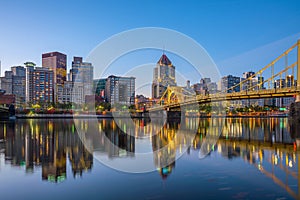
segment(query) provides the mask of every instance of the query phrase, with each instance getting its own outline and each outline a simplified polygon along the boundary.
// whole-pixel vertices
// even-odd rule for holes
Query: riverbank
[[[37,119],[58,118],[64,118],[68,119],[72,118],[76,119],[85,118],[119,118],[126,117],[129,115],[122,115],[118,114],[113,116],[113,114],[112,113],[109,113],[105,114],[97,115],[91,114],[29,114],[16,114],[16,118],[19,119]],[[184,117],[191,118],[212,118],[210,117],[219,118],[225,118],[223,117],[230,118],[267,118],[274,117],[272,118],[279,117],[288,117],[288,113],[272,113],[263,115],[255,114],[236,114],[216,115],[211,114],[193,115],[187,115]],[[142,116],[132,115],[131,115],[132,118],[146,118]]]
[[[21,119],[35,119],[52,118],[64,118],[68,119],[73,118],[95,118],[95,115],[89,114],[55,114],[21,114],[16,114],[16,118]],[[106,115],[96,115],[97,118],[113,118],[113,116],[108,114],[104,114]]]

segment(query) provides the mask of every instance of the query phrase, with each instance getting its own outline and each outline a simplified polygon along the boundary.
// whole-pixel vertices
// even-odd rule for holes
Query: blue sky
[[[2,73],[14,65],[19,65],[27,61],[33,61],[40,65],[42,52],[59,51],[68,55],[68,68],[73,56],[81,56],[86,57],[92,49],[96,47],[99,43],[111,36],[120,32],[135,28],[146,27],[160,27],[172,29],[183,33],[191,37],[204,47],[217,64],[222,75],[232,74],[239,75],[245,71],[258,69],[269,62],[286,49],[300,37],[300,1],[272,1],[238,0],[224,1],[182,1],[176,0],[164,1],[154,0],[134,1],[86,1],[82,0],[74,1],[61,0],[43,1],[36,0],[18,1],[13,0],[7,1],[1,0],[0,5],[0,59],[2,63]],[[161,53],[157,51],[153,58],[153,63],[158,60]],[[123,65],[131,65],[130,61]]]

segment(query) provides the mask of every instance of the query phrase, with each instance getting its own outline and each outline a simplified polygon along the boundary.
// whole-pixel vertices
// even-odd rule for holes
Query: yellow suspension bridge
[[[148,109],[148,111],[175,110],[181,107],[196,104],[203,104],[213,102],[227,101],[231,100],[254,99],[286,97],[296,97],[296,102],[300,102],[300,40],[299,40],[283,53],[267,65],[257,72],[241,81],[240,83],[229,88],[224,91],[216,93],[198,94],[185,88],[175,86],[167,88],[160,99],[154,107]],[[252,83],[254,78],[258,80],[256,83]]]

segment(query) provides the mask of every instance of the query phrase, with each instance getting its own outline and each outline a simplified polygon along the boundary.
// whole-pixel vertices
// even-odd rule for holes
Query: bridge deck
[[[300,94],[300,87],[292,87],[290,88],[285,88],[267,89],[261,90],[247,91],[228,93],[221,93],[206,95],[200,95],[187,97],[186,96],[184,101],[180,102],[170,103],[172,104],[159,105],[156,107],[148,109],[148,111],[155,111],[173,108],[177,108],[181,106],[185,106],[192,105],[197,103],[202,104],[213,102],[226,101],[234,100],[253,99],[271,98],[286,97],[291,97]]]

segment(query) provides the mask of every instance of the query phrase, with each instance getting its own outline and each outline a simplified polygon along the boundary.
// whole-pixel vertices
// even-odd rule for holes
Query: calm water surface
[[[256,119],[253,118],[240,119],[227,118],[220,133],[220,138],[212,145],[206,145],[205,140],[214,123],[211,119],[187,119],[183,122],[172,121],[159,128],[154,123],[142,133],[137,129],[128,131],[126,125],[110,119],[100,119],[96,124],[82,118],[76,127],[73,120],[51,119],[42,120],[36,119],[9,121],[0,121],[0,199],[169,199],[300,199],[299,175],[298,171],[300,160],[299,153],[296,149],[289,130],[288,118],[278,118]],[[154,153],[148,165],[156,170],[148,173],[126,173],[111,168],[99,161],[100,157],[109,163],[118,162],[124,166],[129,162],[135,159],[137,152],[156,151],[164,146],[168,147],[165,152]],[[148,127],[148,120],[135,120],[135,124],[139,127]],[[203,159],[199,159],[199,152],[201,147],[206,149],[209,154]],[[186,133],[180,130],[182,126],[189,127],[195,134]],[[96,126],[99,132],[89,134],[91,126]],[[81,130],[86,130],[85,134],[77,131],[78,125]],[[179,153],[184,153],[179,159],[175,159]],[[183,149],[188,146],[187,151]]]

